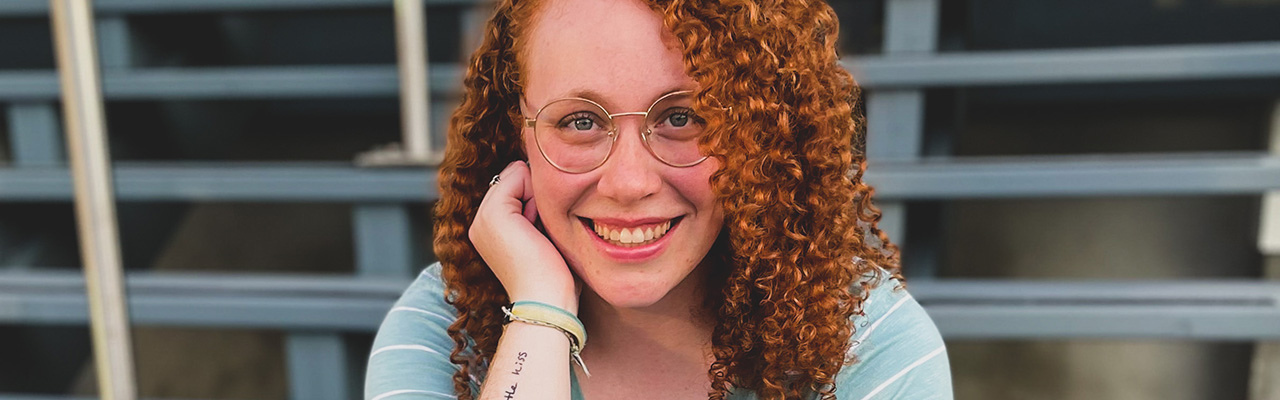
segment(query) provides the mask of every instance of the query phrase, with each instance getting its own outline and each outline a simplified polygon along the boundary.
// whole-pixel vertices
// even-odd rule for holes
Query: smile
[[[676,219],[654,224],[649,224],[632,227],[619,227],[597,222],[589,219],[590,226],[597,236],[613,245],[623,247],[633,247],[646,245],[657,241],[667,234]]]

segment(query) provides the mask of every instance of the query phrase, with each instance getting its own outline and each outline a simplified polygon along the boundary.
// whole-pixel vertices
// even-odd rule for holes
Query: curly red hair
[[[898,251],[876,227],[881,214],[871,203],[873,189],[863,182],[865,133],[859,90],[852,76],[839,65],[836,50],[838,18],[826,3],[803,0],[647,0],[681,44],[686,71],[699,85],[695,105],[709,127],[700,147],[722,165],[709,181],[725,213],[724,244],[712,249],[723,264],[713,284],[721,291],[707,300],[716,321],[711,339],[715,360],[708,370],[712,399],[723,399],[732,386],[755,390],[762,398],[798,398],[811,391],[825,398],[834,397],[836,373],[849,361],[846,356],[855,327],[850,319],[859,312],[873,281],[860,278],[880,266],[900,280]],[[473,399],[469,376],[482,374],[501,337],[502,317],[498,307],[508,302],[504,289],[470,243],[467,233],[487,188],[487,180],[515,159],[527,159],[520,141],[520,42],[537,7],[534,1],[501,0],[471,61],[464,80],[464,99],[452,117],[446,154],[439,176],[441,198],[436,207],[435,250],[443,267],[449,301],[459,312],[448,332],[456,344],[450,359],[462,368],[453,377],[458,399]]]

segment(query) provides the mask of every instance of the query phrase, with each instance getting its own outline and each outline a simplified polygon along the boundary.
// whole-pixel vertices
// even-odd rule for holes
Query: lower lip
[[[617,262],[627,262],[632,263],[646,261],[657,257],[667,245],[669,239],[682,221],[678,221],[672,225],[664,236],[650,243],[638,246],[628,247],[623,247],[615,245],[605,240],[596,234],[587,221],[580,220],[587,234],[592,237],[600,250],[607,256]]]

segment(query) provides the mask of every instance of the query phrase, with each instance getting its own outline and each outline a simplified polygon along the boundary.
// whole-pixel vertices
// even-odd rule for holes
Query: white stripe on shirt
[[[377,395],[369,400],[382,400],[394,396],[402,394],[425,394],[439,396],[448,399],[454,399],[455,396],[432,391],[420,390],[393,390]]]
[[[449,324],[453,324],[454,320],[440,314],[417,308],[400,306],[392,308],[389,312],[406,311],[419,313],[436,317]]]
[[[891,384],[915,368],[933,358],[945,352],[945,346],[942,346],[909,365],[878,386],[862,398],[862,400],[868,400],[883,390]]]
[[[394,350],[418,350],[440,355],[445,355],[434,349],[420,345],[391,345],[376,349],[370,354],[370,358],[382,352]]]
[[[865,332],[860,335],[857,340],[857,343],[862,343],[878,326],[882,322],[890,316],[908,300],[911,298],[908,294],[897,301],[885,314],[881,316],[872,323]]]

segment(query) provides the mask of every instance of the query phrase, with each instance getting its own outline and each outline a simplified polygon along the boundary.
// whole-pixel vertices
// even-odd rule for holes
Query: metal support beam
[[[493,13],[492,7],[485,5],[473,5],[464,8],[461,13],[461,22],[459,35],[461,39],[460,44],[460,54],[464,55],[463,61],[467,61],[469,56],[478,48],[483,38],[484,28],[489,18]]]
[[[925,308],[944,336],[950,339],[1128,339],[1132,338],[1241,341],[1280,340],[1280,282],[1245,281],[1234,283],[1223,281],[1170,282],[1042,281],[920,280],[911,282],[911,293]]]
[[[1280,189],[1280,157],[1247,152],[1145,156],[1123,155],[979,157],[928,159],[912,163],[890,162],[878,163],[867,172],[867,181],[874,185],[881,202],[906,199],[1049,198],[1092,196],[1209,195],[1255,195]],[[436,198],[435,170],[428,168],[363,169],[341,164],[317,163],[222,163],[215,165],[196,163],[125,163],[115,168],[118,199],[128,201],[161,201],[184,200],[215,201],[380,202],[419,202]],[[28,168],[24,169],[0,169],[0,201],[21,201],[70,200],[71,181],[66,168]]]
[[[75,206],[92,324],[91,329],[100,397],[106,400],[132,400],[137,397],[129,319],[123,277],[105,120],[100,84],[93,17],[90,0],[51,0],[51,12],[69,150],[68,154],[75,188]]]
[[[25,102],[12,104],[7,108],[13,164],[18,167],[51,167],[63,165],[65,149],[54,103],[40,102],[30,103]]]
[[[192,100],[215,99],[335,98],[394,97],[400,92],[396,66],[326,66],[143,68],[103,71],[104,95],[111,100],[130,100],[181,99]],[[45,71],[0,71],[0,99],[51,100],[57,97],[58,85],[55,74]],[[439,93],[457,92],[461,86],[461,71],[456,63],[432,66],[429,76],[431,89]]]
[[[868,139],[867,137],[868,156],[872,162],[890,160],[912,161],[920,158],[924,133],[924,94],[922,90],[878,90],[868,92],[867,107]]]
[[[102,66],[105,69],[132,67],[132,36],[130,32],[128,20],[123,16],[118,15],[114,16],[97,18],[97,30]]]
[[[357,273],[361,276],[370,277],[404,278],[412,276],[412,236],[409,213],[406,204],[363,204],[354,206],[355,245]]]
[[[434,147],[430,82],[428,77],[426,17],[423,0],[395,0],[394,6],[401,119],[401,142],[360,154],[355,159],[357,165],[373,167],[380,166],[437,165],[444,155]]]
[[[843,64],[853,71],[863,85],[874,88],[904,88],[950,86],[976,86],[1124,82],[1258,78],[1274,77],[1280,69],[1280,42],[1258,42],[1208,45],[1182,45],[1049,50],[994,51],[951,53],[932,55],[894,55],[849,57],[843,60]]]
[[[889,54],[920,53],[933,53],[937,49],[939,6],[940,0],[889,0],[886,5],[886,11],[884,53]]]
[[[265,328],[291,330],[374,331],[390,307],[410,283],[408,278],[388,279],[369,278],[357,279],[330,275],[270,274],[234,275],[206,273],[163,274],[159,273],[130,273],[127,279],[130,295],[128,301],[133,323],[141,325],[240,328]],[[34,272],[0,272],[0,324],[19,323],[84,325],[88,320],[85,281],[81,274],[63,271]]]
[[[1224,153],[1220,154],[1169,154],[1157,156],[1123,155],[982,157],[954,158],[907,163],[883,163],[868,173],[868,179],[876,188],[880,199],[1035,198],[1099,196],[1199,195],[1254,194],[1280,189],[1280,158],[1258,153]]]
[[[289,376],[290,400],[339,400],[351,398],[345,347],[341,334],[310,332],[290,332],[286,338],[286,353]]]
[[[879,162],[889,160],[910,162],[920,158],[923,146],[925,111],[925,92],[919,88],[902,89],[881,89],[868,91],[867,108],[868,133],[867,144],[867,155],[870,162],[868,167],[874,169]],[[939,0],[888,0],[886,4],[885,17],[884,50],[885,56],[927,55],[936,51]],[[912,249],[906,245],[907,231],[907,205],[901,201],[880,201],[882,216],[879,228],[890,236],[890,240],[903,250],[904,271],[912,277],[933,277],[937,268],[930,258],[911,257]]]
[[[1262,209],[1260,215],[1258,246],[1263,258],[1263,278],[1280,282],[1280,190],[1266,192],[1262,197]],[[1250,380],[1250,400],[1263,400],[1280,398],[1280,341],[1269,343],[1258,343],[1255,347]],[[1269,150],[1272,155],[1280,156],[1280,99],[1273,104],[1271,115]]]
[[[220,0],[216,1],[202,0],[99,0],[93,9],[100,14],[148,14],[173,13],[290,10],[331,9],[386,7],[391,3],[387,0]],[[46,0],[5,0],[0,2],[0,16],[37,16],[47,14],[49,7]],[[429,6],[462,6],[493,3],[493,0],[423,0]]]
[[[925,56],[914,54],[867,56],[843,60],[843,64],[854,73],[862,87],[873,90],[973,86],[1211,80],[1280,77],[1280,42],[1049,50],[949,53]],[[111,99],[173,99],[391,97],[399,93],[396,66],[298,66],[274,67],[149,68],[124,71],[107,71],[104,75],[105,95]],[[0,99],[54,99],[57,95],[57,82],[53,73],[46,71],[0,71]],[[457,94],[461,88],[462,64],[432,64],[429,73],[431,91],[436,94]]]
[[[1065,282],[937,279],[911,281],[911,294],[924,306],[946,337],[953,339],[1005,338],[1014,339],[1061,338],[1170,338],[1213,341],[1280,340],[1280,282],[1249,280],[1147,281],[1069,281]],[[135,324],[146,325],[281,329],[291,331],[345,331],[374,332],[392,304],[409,284],[410,279],[357,279],[332,276],[181,274],[131,274],[128,280],[131,294],[129,299]],[[0,272],[0,323],[65,324],[82,325],[87,321],[82,277],[75,273],[61,272]]]
[[[199,163],[159,164],[147,163],[135,164],[123,163],[114,168],[118,200],[128,201],[171,200],[220,201],[357,202],[422,202],[436,197],[435,170],[427,168],[364,169],[353,167],[346,163],[281,163],[275,164],[235,163],[203,164]],[[65,201],[71,198],[71,182],[67,170],[59,168],[28,168],[22,170],[0,169],[0,200],[35,201]]]
[[[434,153],[431,141],[432,128],[428,117],[431,107],[427,57],[427,35],[425,11],[422,0],[395,0],[396,31],[400,93],[403,149],[407,159],[425,161]]]

